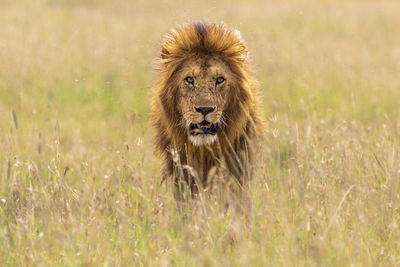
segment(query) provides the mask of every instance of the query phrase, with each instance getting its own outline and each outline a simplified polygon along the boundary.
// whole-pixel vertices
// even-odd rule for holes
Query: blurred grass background
[[[320,1],[312,0],[258,1],[147,1],[59,0],[18,1],[0,0],[0,263],[10,266],[31,265],[119,265],[204,266],[246,265],[255,266],[272,265],[359,266],[374,265],[395,266],[400,264],[400,203],[399,198],[400,156],[399,145],[400,117],[400,1]],[[252,54],[256,75],[260,82],[267,125],[267,138],[260,161],[262,168],[255,174],[253,226],[240,243],[228,248],[220,243],[229,222],[229,214],[219,214],[216,202],[207,204],[208,220],[184,224],[176,211],[169,187],[160,184],[160,163],[152,148],[152,130],[149,121],[149,101],[156,76],[154,64],[163,35],[176,24],[199,18],[214,22],[224,21],[230,27],[240,30]]]

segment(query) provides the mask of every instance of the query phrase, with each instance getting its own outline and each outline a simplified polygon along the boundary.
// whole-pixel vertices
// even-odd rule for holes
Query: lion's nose
[[[199,112],[205,116],[206,115],[214,111],[215,109],[215,107],[195,107],[195,109],[198,113]]]

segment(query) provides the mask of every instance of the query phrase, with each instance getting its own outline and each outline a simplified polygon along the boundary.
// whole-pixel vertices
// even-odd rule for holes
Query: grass
[[[400,4],[396,1],[302,1],[202,1],[195,3],[184,1],[56,1],[6,1],[0,3],[0,264],[6,266],[36,265],[137,266],[241,266],[310,266],[393,266],[400,265],[400,116],[400,36],[397,31],[400,26]],[[241,31],[252,53],[263,96],[264,115],[267,121],[267,136],[260,160],[261,166],[254,177],[252,229],[234,247],[225,247],[221,242],[230,220],[230,214],[221,214],[214,200],[206,204],[207,220],[183,224],[176,210],[170,186],[160,183],[160,160],[154,156],[148,104],[156,74],[153,69],[162,36],[170,27],[193,18],[202,18],[218,22],[222,20]]]

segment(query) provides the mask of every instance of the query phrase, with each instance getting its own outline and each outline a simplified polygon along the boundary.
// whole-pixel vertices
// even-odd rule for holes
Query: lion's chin
[[[189,138],[190,142],[195,146],[198,146],[211,145],[216,141],[217,137],[217,135],[205,134],[199,134],[197,135],[191,135]]]

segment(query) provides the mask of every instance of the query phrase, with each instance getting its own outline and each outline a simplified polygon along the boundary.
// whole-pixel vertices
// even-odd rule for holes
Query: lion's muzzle
[[[192,136],[196,136],[202,134],[206,134],[215,135],[217,132],[218,128],[218,124],[216,123],[212,123],[205,120],[202,121],[202,122],[194,124],[195,123],[191,123],[189,127],[190,135]]]

